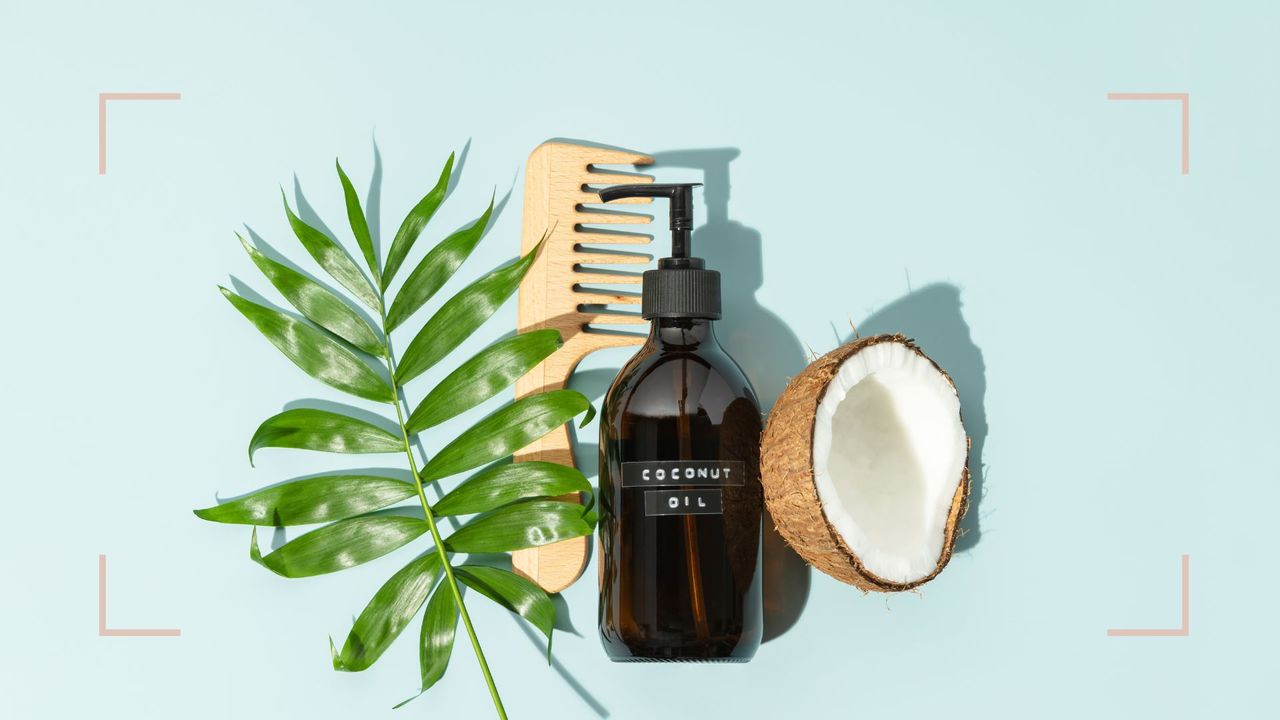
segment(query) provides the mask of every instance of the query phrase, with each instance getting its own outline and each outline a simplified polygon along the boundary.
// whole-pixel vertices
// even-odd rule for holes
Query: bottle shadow
[[[779,316],[759,301],[757,293],[764,283],[762,233],[730,217],[730,163],[741,154],[737,147],[670,150],[651,154],[655,164],[642,168],[647,172],[669,168],[692,169],[702,173],[705,220],[692,235],[693,254],[706,260],[708,267],[721,272],[723,317],[716,323],[716,335],[728,353],[736,360],[753,386],[763,411],[769,411],[790,377],[804,368],[807,362],[802,343]],[[795,625],[807,602],[811,580],[809,566],[779,537],[770,518],[766,518],[762,545],[764,612],[764,643],[777,638]]]
[[[856,325],[857,332],[863,336],[887,333],[900,333],[914,339],[929,356],[952,377],[959,395],[965,428],[971,442],[968,464],[971,480],[969,508],[960,524],[961,533],[956,542],[955,552],[971,550],[981,539],[979,506],[985,496],[986,467],[983,462],[983,451],[989,428],[985,410],[986,377],[983,354],[972,338],[963,314],[959,287],[946,283],[935,283],[913,291],[878,310]],[[845,343],[853,338],[852,333],[844,338]]]

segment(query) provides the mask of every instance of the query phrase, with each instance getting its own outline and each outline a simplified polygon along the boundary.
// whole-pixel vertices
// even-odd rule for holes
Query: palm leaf
[[[445,675],[461,617],[499,716],[506,715],[462,595],[462,584],[522,616],[550,640],[556,613],[549,596],[534,584],[503,569],[467,565],[452,568],[449,552],[505,552],[590,534],[596,519],[592,508],[551,498],[591,490],[577,469],[541,462],[509,464],[511,454],[581,414],[588,422],[595,410],[581,393],[565,389],[533,394],[495,410],[452,438],[430,438],[441,447],[419,471],[412,440],[420,431],[436,428],[498,395],[562,345],[556,330],[541,330],[499,340],[460,363],[412,409],[400,397],[403,385],[445,360],[510,298],[536,259],[541,243],[530,253],[479,278],[445,301],[413,338],[400,358],[393,357],[387,338],[446,284],[482,239],[494,213],[494,202],[473,222],[443,239],[419,261],[388,308],[388,287],[445,197],[454,168],[451,154],[436,183],[405,217],[381,266],[366,215],[351,180],[335,160],[349,225],[369,276],[338,241],[299,218],[284,200],[289,225],[305,249],[335,281],[376,313],[377,327],[345,296],[240,240],[256,266],[304,319],[258,304],[220,287],[226,299],[293,363],[326,385],[366,400],[396,405],[397,422],[361,419],[344,412],[309,408],[286,409],[262,422],[249,442],[249,460],[262,448],[286,448],[335,453],[404,453],[414,482],[358,471],[293,479],[196,512],[205,521],[252,526],[250,559],[278,575],[295,579],[336,572],[380,558],[430,533],[435,545],[404,565],[379,587],[356,618],[340,649],[329,639],[334,669],[361,672],[374,664],[421,610],[423,616],[419,644],[421,688],[425,692]],[[318,526],[264,555],[258,546],[257,527]],[[430,506],[423,485],[488,465]],[[476,515],[442,541],[436,517]],[[417,495],[420,508],[392,507]]]
[[[398,368],[396,380],[399,384],[405,384],[430,368],[450,353],[477,329],[503,304],[514,294],[523,278],[533,263],[542,245],[540,244],[522,258],[490,273],[462,290],[447,301],[428,321],[406,348],[403,361]]]
[[[377,592],[357,619],[341,650],[334,658],[334,669],[344,671],[362,671],[371,666],[400,634],[425,602],[441,573],[441,564],[438,554],[428,553],[416,558],[389,579]]]
[[[305,317],[331,333],[363,351],[375,355],[381,355],[384,351],[384,345],[379,335],[356,311],[331,291],[296,270],[268,258],[237,234],[250,257],[276,289]]]
[[[562,346],[559,332],[552,328],[525,333],[494,343],[466,361],[431,390],[410,416],[408,423],[409,432],[418,433],[452,418],[493,397],[516,381]]]
[[[547,652],[549,661],[556,614],[555,606],[550,597],[542,588],[529,580],[504,569],[478,565],[463,565],[454,569],[457,575],[466,585],[522,617],[544,634],[547,639]]]
[[[395,402],[396,398],[390,384],[363,360],[326,333],[289,315],[245,299],[220,286],[222,293],[267,339],[300,368],[313,377],[335,388],[359,397],[380,402]]]
[[[335,158],[335,165],[343,189],[349,224],[355,238],[374,280],[375,287],[381,285],[381,274],[367,220],[358,196],[350,180],[339,163]]]
[[[449,662],[454,644],[459,611],[449,588],[442,583],[436,590],[428,602],[422,623],[419,644],[421,688],[418,694],[396,705],[395,709],[401,707],[427,691],[443,677]]]
[[[482,216],[469,226],[454,233],[438,244],[427,254],[410,275],[398,293],[388,313],[387,324],[389,331],[397,328],[433,296],[455,272],[476,246],[486,230],[493,208],[493,197]]]
[[[371,514],[345,519],[304,534],[265,556],[260,553],[255,526],[251,537],[250,558],[280,576],[292,578],[307,577],[339,571],[370,561],[401,547],[428,531],[428,525],[423,519],[396,515]]]
[[[436,480],[480,466],[510,454],[540,438],[590,407],[589,401],[578,391],[564,389],[540,393],[524,397],[484,418],[447,445],[429,461],[421,473],[424,480]]]
[[[308,408],[295,408],[280,413],[264,421],[254,433],[248,449],[251,464],[256,450],[267,447],[302,449],[336,453],[376,453],[403,452],[405,448],[404,440],[371,423],[334,412]]]
[[[194,511],[198,517],[214,522],[278,527],[326,523],[384,508],[416,495],[416,487],[412,484],[390,477],[366,475],[333,475],[301,479],[262,489],[243,497],[211,507]]]
[[[433,216],[444,199],[452,173],[455,155],[451,153],[443,168],[436,185],[420,200],[404,219],[392,242],[383,274],[381,286],[384,291],[388,288],[392,280],[425,226]]]
[[[294,214],[282,190],[282,201],[291,227],[295,235],[315,261],[340,284],[351,292],[365,304],[375,311],[381,311],[382,303],[377,291],[346,251],[332,239],[319,230],[309,225]]]
[[[591,493],[591,487],[584,476],[574,468],[542,461],[531,461],[496,466],[481,472],[463,482],[435,503],[431,508],[437,516],[468,515],[490,511],[519,500],[542,497],[556,497],[573,493]]]
[[[476,517],[450,535],[445,542],[450,551],[465,553],[498,553],[545,545],[590,534],[593,528],[584,518],[584,507],[576,503],[551,500],[533,500],[509,505]]]

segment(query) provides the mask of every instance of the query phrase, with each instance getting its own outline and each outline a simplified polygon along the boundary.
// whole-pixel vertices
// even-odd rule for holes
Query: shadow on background
[[[730,217],[730,164],[741,152],[736,148],[712,148],[667,151],[653,154],[654,165],[647,168],[660,177],[663,168],[699,169],[703,174],[703,196],[708,215],[692,236],[693,255],[704,258],[709,268],[721,271],[723,316],[716,324],[716,335],[729,354],[737,361],[754,387],[763,411],[771,408],[790,377],[802,370],[807,362],[801,342],[779,316],[759,302],[756,295],[764,280],[761,233]],[[810,568],[778,535],[770,518],[765,517],[763,546],[764,642],[777,638],[795,625],[807,601],[810,584]],[[659,246],[656,254],[663,255],[666,248]]]
[[[381,152],[375,137],[372,138],[373,164],[364,209],[374,251],[374,257],[382,259],[381,224],[383,167]]]
[[[959,288],[951,284],[937,283],[918,289],[878,310],[855,327],[862,336],[886,333],[900,333],[916,340],[922,350],[951,375],[959,394],[965,428],[972,440],[968,463],[971,476],[970,506],[961,524],[961,534],[954,549],[959,553],[974,547],[981,538],[979,506],[984,496],[985,468],[982,455],[988,428],[985,410],[985,364],[981,350],[972,340],[969,328],[963,317]]]

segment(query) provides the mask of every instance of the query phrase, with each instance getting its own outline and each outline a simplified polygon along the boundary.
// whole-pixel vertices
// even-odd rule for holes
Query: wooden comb
[[[637,295],[588,287],[592,285],[639,284],[639,274],[622,274],[583,266],[646,263],[653,258],[646,254],[583,249],[582,244],[648,244],[653,238],[647,234],[587,229],[583,225],[646,224],[653,218],[646,214],[586,209],[583,205],[601,203],[593,188],[615,184],[652,182],[653,176],[598,170],[599,165],[651,165],[653,158],[632,152],[560,142],[546,142],[531,152],[526,169],[521,255],[530,252],[546,234],[542,252],[519,285],[518,332],[552,327],[560,332],[564,345],[516,383],[516,398],[542,391],[564,388],[582,357],[599,349],[643,344],[645,335],[602,330],[599,325],[646,325],[638,314],[610,311],[604,306],[640,303]],[[558,592],[570,586],[582,573],[587,561],[589,538],[583,537],[513,553],[513,568],[551,593]],[[568,428],[564,425],[513,455],[516,462],[539,460],[575,466]],[[649,198],[634,198],[632,204],[648,204]]]

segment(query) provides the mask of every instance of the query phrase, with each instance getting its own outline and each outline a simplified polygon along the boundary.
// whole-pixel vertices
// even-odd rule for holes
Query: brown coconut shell
[[[877,576],[867,570],[824,515],[816,489],[812,461],[814,421],[817,408],[831,381],[845,361],[860,351],[881,343],[898,343],[925,358],[954,386],[954,380],[910,339],[899,334],[860,338],[845,344],[817,359],[790,381],[773,408],[761,441],[761,477],[766,505],[779,533],[794,550],[809,563],[826,574],[866,591],[892,592],[912,589],[934,578],[949,563],[959,531],[959,523],[967,509],[970,483],[967,459],[948,514],[943,548],[935,569],[927,576],[912,583],[897,583]]]

